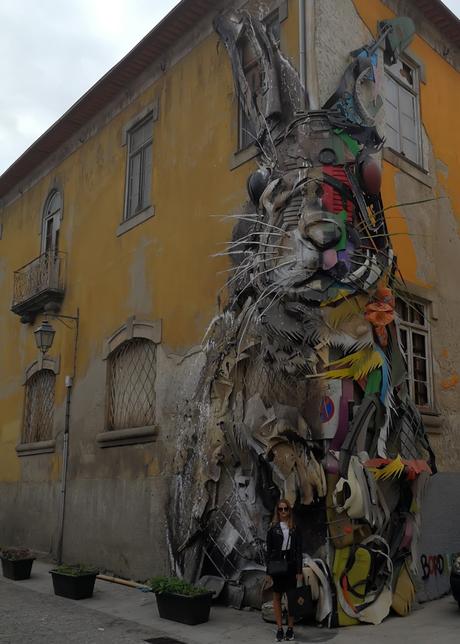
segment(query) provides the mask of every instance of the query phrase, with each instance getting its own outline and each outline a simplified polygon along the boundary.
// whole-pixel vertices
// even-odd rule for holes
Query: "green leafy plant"
[[[91,567],[80,564],[68,565],[70,564],[61,564],[52,570],[52,572],[56,572],[65,575],[76,577],[83,575],[92,574],[97,574],[100,572],[95,568]]]
[[[176,577],[157,576],[147,581],[147,585],[150,586],[152,591],[159,594],[164,593],[169,593],[190,596],[195,596],[205,594],[209,592],[209,590],[202,587],[196,586]]]
[[[32,559],[34,558],[33,554],[31,550],[26,548],[2,548],[0,552],[1,558],[11,561],[15,561],[28,559]]]

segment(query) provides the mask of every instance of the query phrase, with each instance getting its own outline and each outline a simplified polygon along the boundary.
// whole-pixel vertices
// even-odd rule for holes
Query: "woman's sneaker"
[[[277,631],[276,636],[276,641],[278,642],[282,642],[284,639],[284,632],[283,628],[279,628]]]
[[[285,641],[294,641],[295,639],[294,632],[292,627],[288,627],[285,637]]]

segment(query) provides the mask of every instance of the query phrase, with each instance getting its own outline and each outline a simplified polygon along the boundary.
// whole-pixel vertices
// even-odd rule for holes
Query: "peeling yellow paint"
[[[414,245],[409,235],[409,231],[407,223],[401,211],[397,208],[391,208],[386,214],[386,220],[393,248],[398,260],[398,267],[405,279],[413,283],[418,283],[423,286],[417,275],[417,260]],[[384,205],[389,206],[397,205],[398,201],[395,184],[395,176],[398,170],[389,163],[384,162],[382,181],[382,193],[384,197]]]
[[[423,62],[426,72],[426,83],[421,83],[420,92],[422,122],[432,146],[435,158],[441,160],[447,171],[437,173],[438,180],[449,196],[456,217],[460,220],[460,183],[458,179],[459,166],[458,147],[458,138],[453,137],[458,119],[458,106],[460,102],[460,84],[458,80],[458,72],[419,35],[415,35],[409,49]],[[396,15],[380,0],[352,0],[359,14],[371,32],[375,35],[378,20],[391,19]],[[384,173],[388,174],[388,164],[386,164]],[[385,193],[385,202],[389,203],[388,195]]]
[[[455,388],[456,386],[460,381],[460,377],[456,374],[453,375],[441,381],[441,385],[442,389],[447,390]]]

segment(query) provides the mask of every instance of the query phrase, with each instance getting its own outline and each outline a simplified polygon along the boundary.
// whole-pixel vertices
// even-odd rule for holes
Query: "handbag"
[[[269,560],[267,564],[267,575],[271,576],[271,577],[288,574],[289,570],[289,561],[287,557],[290,551],[291,536],[289,534],[287,545],[287,549],[281,552],[281,558],[274,560]]]
[[[299,620],[302,619],[312,619],[315,614],[315,609],[310,586],[303,585],[287,592],[288,608],[289,615]]]
[[[272,560],[268,562],[267,567],[267,574],[272,577],[282,575],[286,575],[289,570],[289,562],[285,559],[281,559],[279,560]]]

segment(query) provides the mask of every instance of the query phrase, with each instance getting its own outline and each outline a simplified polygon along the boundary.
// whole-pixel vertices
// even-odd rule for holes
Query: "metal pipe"
[[[63,441],[63,464],[62,468],[60,496],[59,517],[59,535],[57,547],[57,557],[58,565],[62,563],[63,540],[64,530],[65,503],[68,465],[69,447],[70,406],[72,385],[73,381],[72,377],[66,375],[66,402],[65,421]]]
[[[306,77],[306,87],[310,110],[316,110],[320,109],[319,100],[319,90],[316,60],[315,35],[316,30],[315,9],[315,0],[305,0],[305,31],[306,51],[305,55]]]
[[[72,320],[75,325],[75,330],[73,354],[72,376],[65,376],[66,395],[65,418],[63,441],[63,462],[62,466],[60,495],[58,536],[57,551],[57,560],[58,564],[62,563],[63,546],[64,536],[64,527],[66,503],[67,481],[67,477],[69,458],[69,441],[70,419],[70,412],[72,391],[74,380],[76,373],[77,353],[79,333],[79,309],[77,309],[77,316],[62,316],[56,315],[56,319],[62,318]]]
[[[299,0],[298,4],[299,16],[299,69],[301,85],[304,91],[304,96],[305,108],[308,109],[308,101],[306,85],[306,11],[305,0]]]

